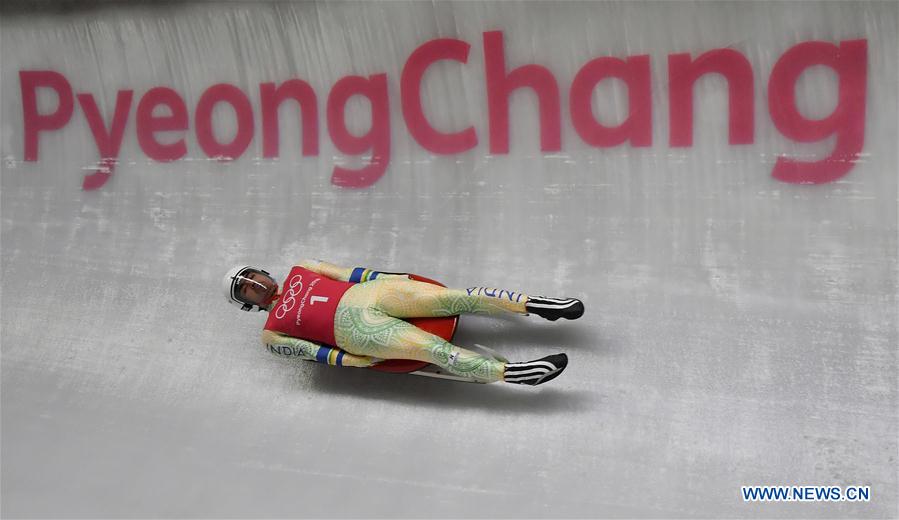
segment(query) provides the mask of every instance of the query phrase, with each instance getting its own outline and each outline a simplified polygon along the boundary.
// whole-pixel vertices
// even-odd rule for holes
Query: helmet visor
[[[275,296],[278,286],[276,282],[268,275],[261,271],[253,268],[249,268],[240,272],[234,279],[232,292],[235,299],[246,304],[262,306],[267,305]]]

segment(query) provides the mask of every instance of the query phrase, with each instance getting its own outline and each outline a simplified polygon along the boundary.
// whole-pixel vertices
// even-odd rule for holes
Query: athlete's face
[[[243,276],[241,281],[237,289],[237,294],[243,301],[257,305],[263,306],[270,302],[276,293],[278,286],[276,282],[270,277],[264,274],[252,271]]]

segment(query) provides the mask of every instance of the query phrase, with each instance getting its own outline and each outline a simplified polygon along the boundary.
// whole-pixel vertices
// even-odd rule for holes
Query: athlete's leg
[[[526,305],[529,297],[523,293],[491,288],[477,287],[466,289],[451,289],[429,283],[399,278],[389,278],[365,283],[370,290],[368,304],[392,316],[400,318],[450,316],[465,313],[497,314],[505,312],[523,314],[527,314]]]
[[[486,383],[504,380],[505,363],[456,346],[401,319],[390,316],[376,309],[344,305],[340,303],[335,320],[335,335],[337,346],[346,351],[357,355],[388,359],[411,359],[435,364],[456,375],[467,377]]]
[[[388,315],[379,309],[365,303],[375,301],[378,285],[370,282],[353,286],[342,297],[335,316],[335,337],[338,347],[353,354],[386,359],[411,359],[436,364],[451,373],[484,382],[505,381],[512,383],[534,385],[549,381],[558,376],[567,364],[567,356],[560,354],[525,363],[507,363],[456,346],[437,336],[424,331],[401,319]]]
[[[527,295],[523,293],[487,287],[474,287],[466,289],[451,289],[428,283],[399,278],[390,278],[366,283],[371,287],[372,301],[368,303],[390,315],[401,318],[446,316],[464,313],[476,313],[495,314],[505,312],[524,314],[533,313],[550,320],[554,321],[560,318],[576,319],[583,315],[584,309],[583,303],[576,299],[570,298],[561,299]]]

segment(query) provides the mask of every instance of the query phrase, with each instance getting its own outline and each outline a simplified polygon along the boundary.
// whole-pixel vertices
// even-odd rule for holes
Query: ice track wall
[[[259,516],[722,517],[897,517],[897,78],[899,10],[895,2],[715,2],[615,3],[466,2],[70,4],[4,4],[0,26],[2,341],[2,511],[3,517]],[[456,342],[485,344],[516,360],[566,350],[572,365],[557,381],[538,389],[472,386],[278,360],[259,345],[260,316],[242,315],[223,302],[218,279],[234,263],[259,263],[281,274],[302,257],[420,273],[459,287],[485,285],[585,300],[588,313],[578,322],[548,324],[524,319],[464,318]],[[741,485],[870,486],[868,502],[746,503]]]

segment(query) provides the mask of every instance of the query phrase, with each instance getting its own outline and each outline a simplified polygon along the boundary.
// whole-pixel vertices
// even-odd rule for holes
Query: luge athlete
[[[554,379],[563,371],[568,362],[566,354],[562,353],[523,363],[510,363],[464,349],[406,322],[404,318],[444,317],[467,313],[496,314],[506,312],[526,315],[532,313],[550,320],[579,318],[584,312],[583,303],[576,299],[553,299],[488,288],[451,289],[411,279],[408,274],[384,273],[363,268],[345,268],[317,260],[307,260],[293,266],[281,289],[267,271],[250,266],[237,266],[227,273],[222,283],[228,300],[246,311],[265,311],[269,313],[262,336],[262,342],[273,353],[335,365],[355,367],[370,367],[386,359],[406,359],[432,363],[453,374],[487,383],[501,381],[518,384],[537,385]]]

